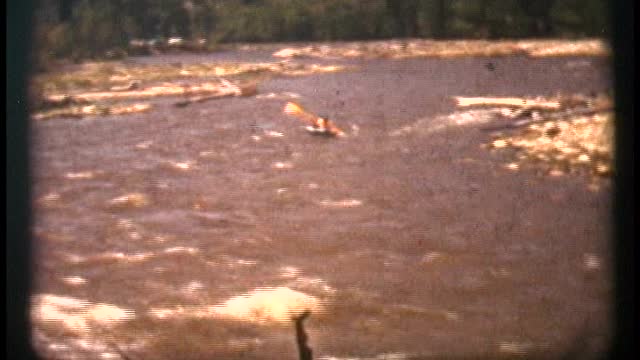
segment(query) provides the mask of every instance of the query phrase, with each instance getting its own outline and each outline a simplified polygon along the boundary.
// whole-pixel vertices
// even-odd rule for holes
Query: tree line
[[[187,39],[204,39],[210,48],[222,43],[245,42],[319,41],[401,38],[405,37],[443,39],[477,38],[488,39],[537,37],[607,37],[609,31],[608,4],[603,0],[331,0],[41,0],[36,16],[36,53],[41,58],[69,58],[78,59],[104,56],[108,51],[125,50],[131,41],[137,39],[166,39],[172,37]]]

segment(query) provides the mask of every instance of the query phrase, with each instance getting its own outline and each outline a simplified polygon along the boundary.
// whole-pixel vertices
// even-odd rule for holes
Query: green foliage
[[[562,36],[567,37],[604,36],[609,32],[610,26],[608,23],[609,10],[606,2],[598,0],[586,0],[582,1],[574,0],[557,0],[553,7],[552,13],[553,21],[557,29],[557,33]]]
[[[87,58],[104,56],[105,52],[119,48],[124,50],[131,39],[164,39],[175,36],[187,39],[206,38],[211,46],[223,42],[254,42],[375,39],[399,37],[454,38],[497,38],[606,36],[609,30],[607,4],[604,0],[476,0],[276,0],[73,0],[72,18],[67,22],[61,24],[55,15],[60,2],[56,0],[41,0],[42,6],[38,17],[40,24],[37,32],[38,60],[45,62],[51,58]]]
[[[34,63],[36,71],[44,71],[49,69],[52,65],[54,59],[68,56],[71,53],[73,46],[70,27],[66,24],[63,23],[59,24],[41,24],[36,28],[35,35],[35,45],[38,51],[34,52]]]

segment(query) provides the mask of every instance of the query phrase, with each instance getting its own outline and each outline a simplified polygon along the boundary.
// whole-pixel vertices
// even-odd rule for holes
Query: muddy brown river
[[[565,358],[593,359],[607,349],[610,336],[611,254],[609,216],[611,191],[606,183],[594,191],[583,176],[544,177],[531,168],[513,172],[504,167],[508,154],[491,153],[480,146],[490,138],[478,128],[488,120],[482,111],[462,113],[450,99],[454,96],[551,96],[559,93],[602,91],[611,88],[608,64],[600,58],[534,58],[516,57],[380,60],[334,60],[353,66],[349,71],[300,77],[276,77],[259,85],[259,96],[220,99],[176,109],[168,98],[154,100],[154,109],[148,113],[33,122],[33,135],[36,271],[35,299],[44,297],[57,307],[34,324],[34,344],[44,359],[297,359],[294,324],[258,313],[235,318],[222,316],[211,308],[256,290],[283,289],[323,304],[304,323],[315,359]],[[313,112],[329,114],[349,135],[338,139],[313,136],[281,112],[286,101],[297,101]],[[239,54],[185,55],[131,59],[136,62],[259,61],[265,61],[266,54],[248,52]],[[113,320],[86,319],[90,310]]]

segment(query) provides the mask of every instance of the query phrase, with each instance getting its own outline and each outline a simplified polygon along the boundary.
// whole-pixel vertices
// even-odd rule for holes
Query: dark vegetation
[[[510,0],[455,1],[433,0],[321,0],[315,1],[295,0],[41,0],[36,16],[36,66],[41,70],[54,59],[72,59],[77,61],[89,58],[120,57],[132,52],[131,45],[141,40],[153,44],[166,44],[168,38],[179,38],[187,48],[207,51],[216,49],[220,44],[242,42],[321,41],[404,38],[460,39],[479,38],[497,39],[501,38],[598,37],[608,36],[607,6],[604,0],[550,0],[536,1]]]

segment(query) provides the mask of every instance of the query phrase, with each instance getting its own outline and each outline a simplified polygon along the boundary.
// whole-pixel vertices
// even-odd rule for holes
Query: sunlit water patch
[[[51,294],[41,294],[33,297],[32,304],[32,319],[39,324],[57,324],[74,333],[79,333],[90,332],[93,327],[110,327],[118,323],[135,318],[135,311],[109,304],[99,303],[93,303],[87,300],[80,299],[66,296],[59,296]]]
[[[161,319],[168,319],[176,317],[194,317],[198,318],[217,317],[230,318],[243,321],[262,323],[290,323],[293,316],[308,310],[320,314],[324,311],[324,302],[318,298],[284,287],[262,288],[252,290],[246,294],[233,297],[218,305],[200,306],[181,306],[165,308],[155,308],[148,310],[151,316]]]
[[[339,200],[325,199],[318,202],[322,206],[330,208],[347,208],[358,207],[362,205],[363,204],[362,200],[354,199],[345,199]]]

